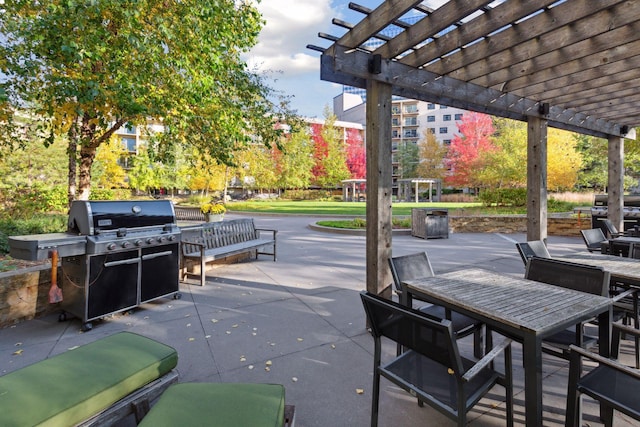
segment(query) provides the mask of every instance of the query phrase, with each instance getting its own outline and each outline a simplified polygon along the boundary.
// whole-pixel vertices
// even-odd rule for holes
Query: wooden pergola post
[[[624,138],[616,136],[609,136],[608,141],[608,188],[607,195],[608,212],[607,217],[620,231],[624,231],[623,218],[623,202],[624,189],[623,185],[624,175]]]
[[[366,193],[367,197],[366,212],[366,257],[367,261],[366,270],[366,287],[369,292],[382,295],[391,298],[391,276],[388,265],[388,259],[391,255],[392,221],[391,206],[392,202],[391,123],[392,88],[390,84],[383,83],[369,79],[367,83],[366,114],[366,174],[367,178]]]
[[[547,121],[537,116],[529,116],[528,121],[527,144],[527,240],[542,240],[546,242],[547,236]]]

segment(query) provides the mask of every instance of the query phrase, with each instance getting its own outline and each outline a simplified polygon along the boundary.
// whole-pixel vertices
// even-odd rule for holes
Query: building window
[[[451,141],[450,139],[447,139],[443,140],[443,145],[449,146],[450,144],[451,146]]]
[[[136,134],[136,126],[132,125],[131,125],[127,123],[124,126],[125,133],[130,134]]]
[[[440,109],[445,109],[448,107],[445,105],[440,105]]]
[[[436,129],[434,128],[428,128],[428,131],[435,135],[435,133]]]
[[[417,126],[417,118],[415,117],[411,117],[409,118],[405,118],[405,126]]]
[[[400,114],[400,108],[396,106],[392,107],[392,114]]]
[[[130,152],[135,152],[137,151],[136,140],[135,138],[121,138],[122,145]]]
[[[427,122],[435,122],[435,116],[431,115],[427,116]]]
[[[410,105],[406,105],[405,108],[405,112],[410,113],[414,113],[418,111],[417,108],[417,104],[412,104]]]
[[[463,114],[461,113],[457,113],[459,114],[455,114],[454,119],[457,120],[462,120],[462,118]]]
[[[443,127],[439,128],[439,133],[442,134],[446,134],[448,132],[448,128],[446,127]]]
[[[392,138],[398,138],[399,136],[398,137],[399,133],[398,130],[393,130],[392,133]]]
[[[404,137],[409,137],[409,138],[413,137],[417,137],[417,131],[415,130],[405,130],[404,135]]]
[[[447,114],[443,115],[443,121],[451,121],[451,116],[450,114]]]
[[[431,103],[428,103],[427,107],[430,111],[431,110],[435,109],[435,104]]]
[[[400,122],[398,118],[392,118],[392,126],[399,126],[400,124]]]

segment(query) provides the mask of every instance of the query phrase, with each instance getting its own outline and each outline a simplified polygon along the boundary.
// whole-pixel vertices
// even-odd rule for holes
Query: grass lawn
[[[297,214],[320,215],[337,215],[360,216],[366,215],[366,203],[362,202],[338,202],[316,201],[281,201],[269,200],[267,201],[229,202],[225,205],[230,211],[259,212],[265,212],[277,214]],[[403,202],[392,204],[392,214],[395,216],[411,216],[411,208],[445,208],[451,210],[460,210],[475,209],[481,207],[481,203],[413,203]]]

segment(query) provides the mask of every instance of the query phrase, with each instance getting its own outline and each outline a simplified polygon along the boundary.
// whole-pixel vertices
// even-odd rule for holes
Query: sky
[[[360,22],[365,15],[348,9],[349,0],[262,0],[257,6],[266,22],[259,38],[259,42],[245,58],[250,67],[265,73],[269,86],[289,97],[291,106],[300,116],[323,118],[325,106],[332,109],[334,97],[341,93],[343,87],[337,84],[320,80],[320,53],[307,48],[308,44],[327,48],[332,42],[318,37],[318,33],[323,32],[340,38],[347,30],[330,23],[334,17],[353,24]],[[354,0],[358,4],[374,10],[383,0]],[[424,3],[435,7],[444,0],[429,0]]]

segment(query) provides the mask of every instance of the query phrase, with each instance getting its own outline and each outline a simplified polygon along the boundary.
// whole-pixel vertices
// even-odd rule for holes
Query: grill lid
[[[72,202],[69,214],[68,225],[68,232],[86,236],[97,235],[103,232],[129,228],[163,226],[176,223],[175,212],[172,202],[168,200],[159,200],[141,201],[137,200],[125,201],[76,201]]]

